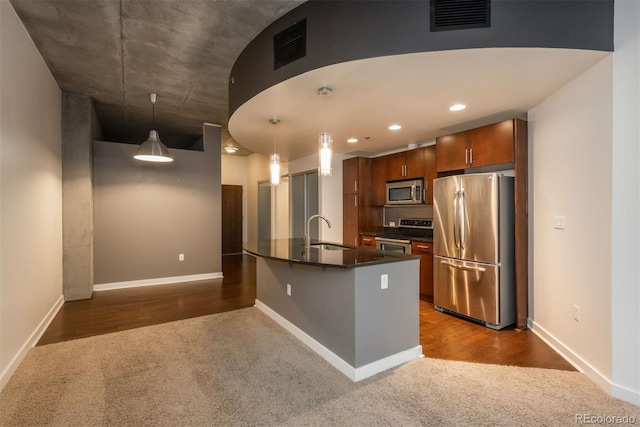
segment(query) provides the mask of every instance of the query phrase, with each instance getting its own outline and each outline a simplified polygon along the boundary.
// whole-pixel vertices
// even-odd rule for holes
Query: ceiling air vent
[[[490,27],[490,18],[491,0],[431,0],[430,6],[431,10],[431,31],[444,31],[465,29]]]
[[[306,54],[306,18],[284,30],[274,36],[274,70],[301,58],[303,58]]]

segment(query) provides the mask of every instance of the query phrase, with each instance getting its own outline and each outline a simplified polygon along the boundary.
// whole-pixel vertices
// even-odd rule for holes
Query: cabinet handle
[[[416,248],[421,249],[427,249],[427,250],[431,247],[422,245],[416,245]]]
[[[354,192],[357,192],[358,188],[357,189],[358,185],[358,181],[356,181],[358,180],[354,181]]]
[[[354,196],[354,207],[357,207],[358,206],[357,201],[357,196]]]
[[[357,246],[358,246],[358,237],[354,237],[354,245]]]
[[[473,164],[473,149],[469,149],[470,155],[470,162],[468,163]]]
[[[469,163],[468,159],[469,157],[469,149],[465,149],[465,165]]]

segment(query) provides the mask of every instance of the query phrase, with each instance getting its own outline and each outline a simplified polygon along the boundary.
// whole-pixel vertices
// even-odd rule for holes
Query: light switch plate
[[[387,289],[388,287],[388,274],[382,274],[381,277],[381,289]]]
[[[565,228],[566,223],[565,222],[565,216],[560,215],[556,215],[555,217],[554,215],[554,228],[556,229],[560,229],[564,230]]]

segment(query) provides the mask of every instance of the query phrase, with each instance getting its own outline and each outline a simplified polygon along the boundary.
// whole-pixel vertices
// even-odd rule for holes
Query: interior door
[[[243,189],[241,185],[222,185],[221,197],[222,205],[222,255],[242,253],[242,249],[243,205],[242,199]]]

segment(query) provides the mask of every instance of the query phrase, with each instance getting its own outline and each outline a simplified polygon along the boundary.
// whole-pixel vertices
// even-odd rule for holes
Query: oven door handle
[[[390,243],[405,244],[409,244],[411,243],[410,240],[391,239],[385,238],[376,238],[376,242],[385,243]]]

